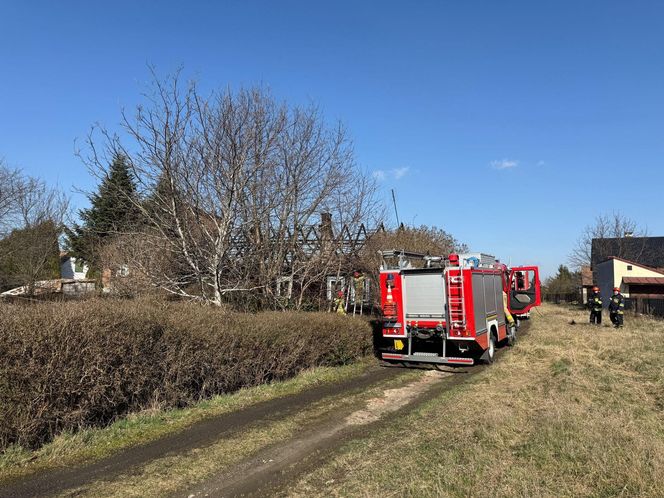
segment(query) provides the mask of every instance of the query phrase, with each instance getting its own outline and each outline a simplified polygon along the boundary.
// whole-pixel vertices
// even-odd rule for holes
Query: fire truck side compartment
[[[476,271],[472,273],[472,282],[474,311],[475,335],[479,336],[487,332],[487,320],[496,317],[499,326],[505,325],[505,319],[504,310],[502,304],[502,284],[501,275],[493,272]]]

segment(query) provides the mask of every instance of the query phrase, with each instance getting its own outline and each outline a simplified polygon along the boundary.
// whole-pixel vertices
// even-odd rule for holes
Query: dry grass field
[[[289,492],[294,495],[391,496],[664,496],[664,321],[627,316],[625,329],[618,331],[606,325],[598,329],[587,324],[586,312],[547,304],[534,313],[529,332],[508,355],[469,381],[426,403],[407,415],[391,420],[379,430],[346,444],[326,465],[302,477]]]

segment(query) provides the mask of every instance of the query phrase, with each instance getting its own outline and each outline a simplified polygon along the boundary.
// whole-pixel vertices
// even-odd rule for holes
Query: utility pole
[[[392,198],[395,212],[397,223],[397,227],[401,227],[400,223],[397,208],[395,193],[394,189],[391,189]]]

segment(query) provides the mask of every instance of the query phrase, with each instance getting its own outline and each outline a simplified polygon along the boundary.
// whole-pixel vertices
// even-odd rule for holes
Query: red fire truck
[[[507,301],[507,309],[517,322],[529,316],[530,309],[541,304],[539,274],[537,266],[507,268],[492,256],[480,253],[452,254],[447,257],[424,255],[402,251],[379,251],[382,259],[379,281],[381,292],[382,320],[382,336],[376,346],[381,358],[386,361],[459,365],[472,365],[478,361],[492,362],[498,345],[513,344],[516,338],[517,327],[509,327],[505,316],[504,293]]]

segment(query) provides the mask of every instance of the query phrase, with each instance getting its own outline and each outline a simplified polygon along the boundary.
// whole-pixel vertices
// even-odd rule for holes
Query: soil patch
[[[372,429],[387,415],[408,409],[429,397],[425,395],[436,386],[444,384],[448,387],[461,381],[465,376],[455,376],[450,373],[430,370],[417,380],[397,389],[387,389],[379,396],[368,400],[364,408],[348,413],[335,412],[325,420],[290,441],[274,445],[193,489],[174,495],[179,497],[195,498],[213,496],[263,496],[276,494],[294,480],[295,476],[319,464],[345,441],[361,435],[364,429]],[[450,383],[442,382],[449,379]]]

